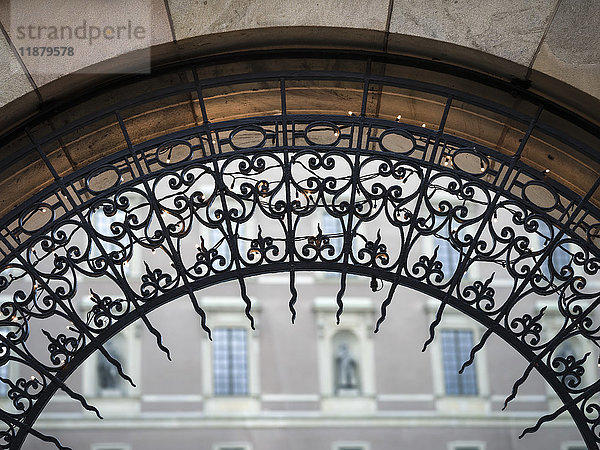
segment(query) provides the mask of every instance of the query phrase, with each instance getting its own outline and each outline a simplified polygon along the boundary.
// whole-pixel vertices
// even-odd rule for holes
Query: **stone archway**
[[[0,242],[3,254],[2,293],[11,297],[1,305],[3,361],[24,365],[36,375],[5,381],[22,409],[0,414],[8,428],[4,435],[11,448],[19,448],[28,433],[61,445],[33,428],[36,418],[58,388],[93,410],[65,381],[92,352],[100,352],[127,379],[118,362],[103,347],[103,343],[131,322],[139,319],[156,337],[159,348],[169,353],[146,314],[171,300],[186,294],[201,317],[205,316],[194,295],[200,288],[236,279],[251,322],[253,305],[245,289],[245,277],[274,272],[290,273],[290,314],[294,318],[295,274],[308,269],[341,272],[338,318],[342,314],[346,278],[350,273],[365,276],[375,292],[387,283],[377,327],[381,326],[397,286],[404,285],[440,299],[440,308],[431,328],[431,339],[445,308],[450,305],[484,325],[487,330],[471,357],[495,333],[530,362],[524,376],[515,383],[513,395],[534,368],[548,381],[565,405],[555,413],[544,417],[528,432],[565,411],[570,412],[590,449],[597,445],[594,395],[599,384],[580,385],[586,358],[570,360],[554,355],[559,345],[576,335],[596,344],[594,317],[598,294],[587,281],[597,273],[597,186],[593,166],[576,181],[565,168],[540,166],[540,154],[553,161],[575,148],[584,155],[587,148],[544,121],[543,112],[562,112],[559,106],[519,91],[515,92],[536,107],[525,113],[479,96],[425,81],[374,74],[372,63],[388,62],[385,56],[355,54],[349,66],[360,64],[364,71],[280,70],[202,79],[196,65],[184,67],[191,79],[120,101],[49,132],[34,125],[23,129],[28,141],[19,161],[36,174],[27,158],[37,157],[51,179],[42,191],[26,194],[29,198],[3,218]],[[82,315],[73,304],[84,279],[101,277],[121,293],[115,296],[93,291],[89,309]],[[563,319],[563,326],[549,340],[542,339],[544,309],[535,309],[533,299],[552,298]],[[48,362],[34,357],[27,349],[31,339],[48,340]],[[507,298],[496,298],[494,280],[501,271],[514,285]],[[145,273],[136,281],[128,277],[126,265],[134,257],[144,261]],[[495,123],[505,130],[504,146],[486,146]],[[334,228],[314,227],[303,219],[319,215]],[[438,245],[426,253],[419,244],[424,237],[433,237]],[[83,160],[69,169],[59,166],[76,152]],[[196,123],[189,127],[177,108],[188,108]],[[462,276],[477,264],[480,275],[476,280]],[[52,332],[57,322],[67,323],[69,332]],[[464,118],[483,121],[488,127],[478,128]],[[229,111],[231,118],[217,120],[220,111]],[[236,107],[252,109],[236,116]]]

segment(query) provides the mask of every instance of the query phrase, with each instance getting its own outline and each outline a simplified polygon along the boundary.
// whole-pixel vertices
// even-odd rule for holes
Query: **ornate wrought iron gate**
[[[289,310],[293,322],[298,297],[294,282],[297,272],[320,270],[341,273],[337,319],[342,316],[347,275],[362,275],[374,292],[381,291],[381,315],[373,330],[385,325],[386,309],[401,284],[439,299],[440,305],[425,348],[431,341],[445,308],[452,307],[480,322],[487,330],[464,365],[470,364],[491,335],[497,334],[529,362],[505,403],[510,402],[533,370],[537,370],[557,393],[564,405],[523,432],[529,433],[568,410],[590,449],[599,446],[600,407],[595,398],[600,382],[583,383],[586,360],[597,356],[561,357],[560,346],[571,339],[584,339],[598,347],[598,327],[595,310],[600,301],[600,289],[592,281],[599,269],[597,240],[600,213],[592,201],[600,180],[583,193],[575,193],[550,178],[546,170],[528,165],[524,153],[533,133],[540,130],[565,145],[585,151],[585,146],[539,120],[543,110],[556,107],[532,96],[538,107],[534,114],[525,114],[469,94],[438,85],[365,73],[283,71],[204,80],[196,76],[194,81],[147,93],[90,115],[40,137],[28,130],[29,142],[19,158],[37,155],[54,177],[54,182],[4,217],[0,225],[2,261],[0,289],[5,298],[0,307],[0,364],[18,364],[22,369],[18,379],[0,378],[7,386],[13,409],[0,411],[4,426],[2,448],[19,449],[28,433],[65,449],[56,439],[36,431],[33,424],[54,393],[60,389],[91,411],[99,412],[66,383],[70,374],[93,352],[100,352],[129,382],[134,383],[102,345],[131,322],[139,320],[155,335],[158,348],[170,355],[147,313],[172,300],[186,295],[202,319],[202,326],[210,334],[195,292],[227,280],[237,280],[248,320],[253,321],[251,299],[244,280],[250,276],[278,272],[289,272]],[[127,145],[62,177],[47,153],[47,145],[86,126],[102,126],[107,120],[117,125]],[[190,92],[202,115],[197,125],[138,142],[130,136],[131,122],[121,112],[181,92]],[[210,122],[203,93],[212,87],[246,82],[277,84],[278,113]],[[469,104],[524,126],[519,145],[510,151],[490,148],[448,133],[445,125],[456,103]],[[421,124],[370,117],[366,110],[372,86],[401,88],[445,98],[439,122]],[[286,105],[290,83],[306,80],[362,84],[360,109],[346,114],[291,113]],[[91,302],[83,312],[78,288],[86,279],[102,277],[119,295],[91,292]],[[548,334],[538,299],[550,299],[561,318],[561,327]],[[126,269],[133,256],[144,260],[144,274],[134,281]],[[311,225],[313,217],[330,217],[338,230],[333,232]],[[510,294],[499,299],[495,285],[499,278],[511,280]],[[46,342],[47,354],[41,359],[28,349],[33,340]],[[420,242],[432,235],[440,245],[425,253]],[[453,265],[439,257],[441,250],[455,255]],[[110,233],[98,226],[99,221],[110,221]],[[481,278],[464,277],[476,266]]]

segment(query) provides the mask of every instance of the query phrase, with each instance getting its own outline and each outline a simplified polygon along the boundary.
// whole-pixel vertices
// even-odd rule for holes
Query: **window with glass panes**
[[[125,391],[126,387],[123,380],[114,365],[101,355],[97,355],[96,365],[97,395],[111,397],[123,395]],[[125,364],[126,346],[125,336],[122,334],[118,334],[104,344],[105,348],[111,356]]]
[[[324,212],[321,218],[320,224],[322,231],[324,235],[329,235],[329,243],[333,246],[336,255],[340,253],[342,249],[344,242],[342,225],[340,219],[337,218],[330,215],[326,212]]]
[[[247,331],[243,328],[216,328],[213,333],[213,372],[214,394],[223,396],[248,395],[248,390],[247,337]]]
[[[463,363],[468,360],[471,349],[473,345],[473,334],[471,330],[442,330],[441,335],[441,341],[445,387],[445,391],[447,395],[477,395],[478,391],[475,365],[473,364],[467,367],[462,374],[458,373]]]
[[[442,270],[444,274],[444,278],[449,279],[454,273],[458,265],[459,259],[459,252],[453,248],[449,241],[440,239],[435,239],[435,245],[438,246],[437,260],[442,263]]]

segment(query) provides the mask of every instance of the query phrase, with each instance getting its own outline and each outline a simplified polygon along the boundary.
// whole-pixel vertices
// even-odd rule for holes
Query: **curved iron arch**
[[[118,107],[112,109],[129,146],[68,176],[60,177],[43,151],[43,143],[30,135],[32,146],[54,174],[56,182],[2,221],[0,240],[4,257],[0,289],[11,298],[0,305],[0,326],[11,330],[0,338],[3,365],[11,361],[28,367],[36,374],[32,379],[5,380],[16,411],[0,413],[8,429],[3,434],[6,448],[19,448],[29,433],[62,447],[58,440],[35,431],[33,423],[56,390],[61,389],[91,410],[96,410],[64,383],[67,378],[93,351],[100,351],[128,379],[120,366],[101,345],[130,322],[141,319],[167,354],[159,333],[146,317],[148,312],[171,300],[188,294],[205,327],[204,314],[194,295],[199,288],[236,278],[249,320],[253,320],[244,277],[281,271],[290,272],[290,308],[293,321],[297,296],[294,284],[295,272],[308,269],[341,272],[338,319],[342,311],[347,274],[367,275],[374,290],[384,281],[390,285],[381,309],[380,327],[398,284],[413,287],[442,301],[431,330],[431,339],[447,304],[481,322],[488,329],[474,349],[468,364],[492,333],[499,335],[530,362],[522,378],[516,382],[508,403],[534,368],[550,383],[565,405],[553,414],[542,417],[528,433],[567,410],[572,416],[589,448],[598,448],[598,406],[592,397],[599,391],[598,381],[582,387],[585,358],[553,356],[561,343],[578,335],[597,345],[597,330],[593,316],[599,295],[587,281],[598,272],[596,237],[599,214],[589,201],[600,181],[582,198],[546,178],[544,173],[527,166],[520,157],[541,113],[525,119],[529,127],[514,155],[507,155],[443,132],[450,105],[462,94],[448,90],[446,107],[438,129],[365,117],[366,82],[361,113],[347,115],[288,115],[285,106],[285,81],[298,75],[275,75],[281,86],[282,114],[205,124],[133,145]],[[68,333],[42,332],[48,342],[48,363],[35,358],[26,345],[34,322],[49,319],[67,322]],[[542,338],[544,307],[523,312],[519,307],[535,296],[554,296],[564,323],[550,339]],[[86,277],[104,277],[119,293],[92,293],[90,305],[83,315],[77,301],[77,284]],[[159,267],[158,259],[145,258],[145,274],[135,282],[127,276],[125,266],[135,252],[161,252],[170,264]],[[456,267],[446,267],[438,257],[439,247],[424,253],[419,243],[430,235],[458,257]],[[304,225],[303,219],[322,212],[338,221],[340,233]],[[502,301],[495,297],[494,273],[504,272],[513,283],[511,294]],[[475,264],[495,267],[484,280],[468,280],[462,276]],[[270,225],[240,232],[240,226],[260,214]],[[221,235],[216,242],[206,243],[195,231],[200,225]],[[113,221],[109,234],[103,234],[93,223],[96,214]],[[535,191],[544,193],[547,203],[540,206],[531,200]],[[398,233],[398,249],[394,254],[387,232]],[[568,254],[568,262],[557,266],[555,255]],[[369,224],[383,219],[384,233]],[[364,75],[334,75],[339,78],[365,79]],[[380,77],[381,83],[404,83]]]

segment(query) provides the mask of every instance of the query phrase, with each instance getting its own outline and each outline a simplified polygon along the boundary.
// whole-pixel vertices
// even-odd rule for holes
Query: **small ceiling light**
[[[396,117],[396,121],[398,121],[402,118],[401,114],[400,114]]]
[[[352,111],[348,111],[348,115],[351,116],[353,116],[353,112]]]
[[[547,174],[550,172],[550,169],[545,169],[544,173]]]
[[[424,123],[421,125],[424,129],[426,126],[426,124]]]

